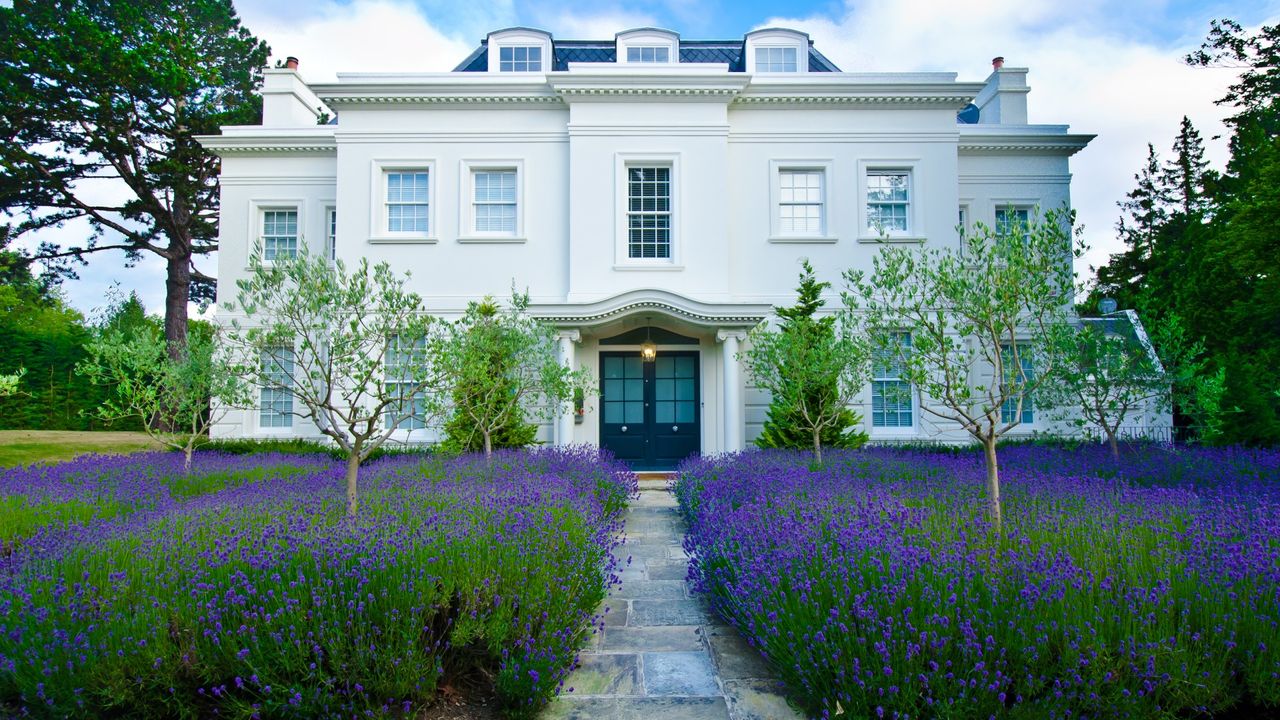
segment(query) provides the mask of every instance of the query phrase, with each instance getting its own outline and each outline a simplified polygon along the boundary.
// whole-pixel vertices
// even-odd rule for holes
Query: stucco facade
[[[472,56],[450,73],[340,75],[336,83],[308,84],[295,68],[268,69],[261,126],[231,127],[201,141],[223,157],[220,293],[231,293],[264,235],[264,217],[296,217],[296,242],[351,262],[363,257],[412,272],[412,284],[436,314],[455,317],[469,300],[527,287],[535,313],[558,325],[564,358],[602,377],[604,355],[638,352],[636,329],[664,330],[658,353],[685,352],[696,366],[693,405],[677,406],[683,418],[694,410],[696,449],[706,453],[742,448],[760,429],[768,399],[750,388],[735,357],[747,330],[792,300],[800,258],[810,258],[822,279],[836,281],[845,268],[868,270],[887,216],[891,242],[956,247],[958,222],[996,224],[998,208],[1055,208],[1070,202],[1069,158],[1092,139],[1060,125],[1028,125],[1026,69],[1001,67],[980,82],[959,81],[954,73],[841,73],[799,32],[766,29],[726,43],[688,42],[667,31],[639,29],[601,43],[561,42],[539,31],[518,28],[491,34]],[[581,422],[569,414],[541,430],[546,442],[595,443],[628,423],[606,422],[603,398],[590,398]],[[873,439],[946,439],[957,435],[915,408],[909,424],[873,426],[869,387],[862,411]],[[315,433],[295,421],[287,428],[263,428],[256,409],[231,414],[215,433],[229,437]],[[646,409],[642,432],[653,434],[662,422]],[[632,410],[609,408],[611,422]],[[892,182],[899,195],[875,193]],[[430,440],[429,431],[418,431],[410,440]],[[321,112],[338,120],[317,125]]]

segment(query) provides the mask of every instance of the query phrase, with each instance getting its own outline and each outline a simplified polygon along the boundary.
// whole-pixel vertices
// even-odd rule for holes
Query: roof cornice
[[[966,154],[1034,153],[1065,155],[1073,155],[1086,147],[1097,136],[1092,134],[1063,134],[1053,133],[1039,134],[1021,133],[1002,135],[992,134],[970,135],[962,131],[958,145],[959,153]]]
[[[219,156],[254,154],[294,154],[335,155],[337,147],[332,127],[327,127],[313,131],[273,132],[269,129],[257,127],[245,127],[244,129],[257,132],[251,134],[235,132],[239,128],[224,128],[224,135],[196,135],[196,140],[204,147]]]
[[[696,325],[707,327],[730,327],[751,328],[766,319],[772,311],[773,306],[707,303],[664,290],[644,289],[631,291],[594,302],[561,304],[531,305],[529,309],[531,315],[564,327],[588,327],[602,324],[636,313],[654,313],[677,317]]]
[[[435,74],[374,74],[340,75],[340,82],[313,85],[311,90],[330,107],[381,105],[463,105],[486,104],[560,104],[563,100],[548,87],[545,74],[533,74],[518,76],[477,73],[439,73]]]
[[[916,105],[933,105],[961,110],[984,86],[980,83],[959,83],[952,81],[939,81],[933,73],[925,77],[914,77],[908,74],[869,81],[864,76],[844,77],[812,72],[801,77],[752,82],[734,101],[738,104],[777,105],[794,104]]]

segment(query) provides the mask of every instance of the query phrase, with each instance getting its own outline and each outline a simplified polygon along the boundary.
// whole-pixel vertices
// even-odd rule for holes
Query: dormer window
[[[670,63],[669,47],[665,46],[632,46],[627,48],[627,62],[632,63]]]
[[[669,64],[679,62],[679,36],[674,32],[657,28],[638,28],[619,33],[615,36],[616,54],[619,63],[652,64]]]
[[[791,74],[808,72],[809,68],[810,41],[805,33],[783,28],[767,28],[748,33],[745,38],[746,44],[746,72],[754,74]]]
[[[542,46],[520,46],[499,47],[500,72],[542,72]]]
[[[797,55],[797,49],[793,47],[756,47],[755,52],[755,64],[757,73],[796,73],[798,68]]]
[[[487,70],[492,73],[544,73],[553,70],[552,36],[544,31],[531,28],[516,27],[490,33],[486,38],[487,52]]]

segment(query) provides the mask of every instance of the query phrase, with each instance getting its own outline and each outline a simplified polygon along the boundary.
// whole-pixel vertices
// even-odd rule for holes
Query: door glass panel
[[[693,402],[676,402],[676,422],[683,423],[692,423],[695,419],[695,406]]]
[[[660,379],[655,381],[655,399],[659,401],[666,401],[675,399],[675,381]]]
[[[606,357],[604,360],[604,374],[605,378],[621,378],[623,375],[624,363],[622,358],[614,357]]]
[[[623,403],[618,403],[606,402],[604,405],[604,422],[608,424],[618,424],[622,422],[623,414]]]
[[[680,379],[674,381],[675,387],[675,399],[685,401],[690,401],[694,400],[694,391],[695,387],[694,380],[690,379]]]
[[[604,383],[604,390],[603,395],[605,401],[620,401],[624,399],[623,390],[624,384],[622,380],[610,379],[606,379]]]
[[[643,402],[644,382],[642,379],[627,379],[625,382],[625,396],[616,399],[624,399],[628,401]]]
[[[693,357],[685,356],[675,358],[675,377],[682,378],[693,378],[695,362]]]
[[[668,401],[660,401],[656,403],[655,414],[655,421],[660,424],[670,423],[675,422],[675,407],[676,403]]]
[[[625,402],[624,422],[629,423],[642,424],[644,421],[644,407],[643,402]]]
[[[625,366],[625,377],[634,378],[639,378],[643,377],[643,364],[641,358],[637,356],[632,356],[623,358]]]
[[[673,358],[669,357],[658,357],[655,362],[655,375],[660,378],[668,378],[673,376]]]

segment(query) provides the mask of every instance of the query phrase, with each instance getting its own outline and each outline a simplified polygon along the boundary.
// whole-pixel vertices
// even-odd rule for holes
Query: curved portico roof
[[[693,299],[670,291],[655,289],[639,289],[591,302],[536,305],[530,306],[530,314],[565,328],[587,328],[606,324],[630,315],[645,313],[666,315],[694,325],[711,328],[750,328],[765,320],[772,311],[772,306],[766,304],[712,303]]]

